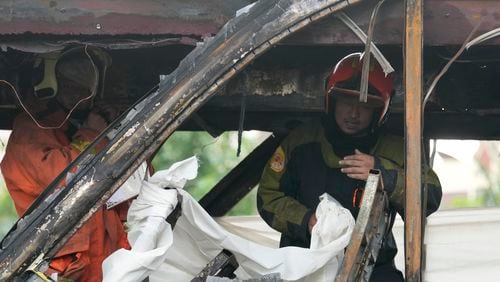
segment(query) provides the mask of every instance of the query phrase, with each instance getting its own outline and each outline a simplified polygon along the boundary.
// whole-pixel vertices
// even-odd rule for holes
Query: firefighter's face
[[[374,108],[358,101],[357,98],[353,98],[337,97],[335,103],[335,108],[334,110],[335,120],[338,126],[345,134],[350,135],[356,135],[362,132],[369,127],[372,121],[374,113]]]
[[[89,88],[81,85],[70,80],[66,79],[60,79],[58,83],[58,93],[57,98],[59,102],[62,106],[68,110],[75,108],[77,110],[86,110],[90,108],[91,102],[91,92]]]
[[[65,108],[69,110],[74,108],[78,110],[86,110],[90,107],[93,94],[91,90],[95,88],[96,81],[98,76],[98,72],[92,62],[86,57],[72,57],[70,58],[66,58],[57,63],[56,70],[56,74],[58,85],[58,92],[57,96],[58,100]]]

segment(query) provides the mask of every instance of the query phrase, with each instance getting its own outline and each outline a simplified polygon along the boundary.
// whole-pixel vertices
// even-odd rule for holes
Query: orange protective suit
[[[2,173],[18,214],[22,215],[36,198],[67,165],[78,156],[83,147],[97,136],[99,132],[89,129],[79,128],[73,136],[68,136],[69,127],[67,122],[59,129],[43,129],[37,126],[29,116],[23,113],[16,118],[1,166]],[[99,209],[67,242],[59,251],[51,262],[49,273],[57,272],[61,276],[79,281],[102,281],[102,262],[106,257],[119,248],[130,248],[122,222],[126,217],[128,205],[122,204],[111,210]],[[56,112],[45,118],[41,124],[54,126],[64,120],[65,114],[61,112]]]

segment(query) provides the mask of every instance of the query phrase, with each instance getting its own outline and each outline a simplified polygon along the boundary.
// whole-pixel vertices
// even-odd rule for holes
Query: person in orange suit
[[[77,47],[58,55],[55,60],[49,61],[50,57],[42,58],[38,67],[42,68],[43,80],[34,86],[33,96],[49,98],[29,107],[27,112],[23,112],[16,117],[1,166],[2,173],[18,214],[21,216],[50,183],[79,155],[81,151],[105,129],[110,121],[118,115],[112,108],[96,106],[94,99],[102,95],[104,73],[111,62],[111,57],[101,49],[90,47]],[[58,278],[64,278],[74,281],[102,281],[102,262],[106,257],[119,248],[129,248],[123,222],[126,218],[127,204],[122,204],[112,209],[100,208],[67,242],[52,259],[46,274],[51,275],[57,273]],[[100,150],[105,144],[105,140],[96,147]],[[66,183],[61,183],[61,188]]]

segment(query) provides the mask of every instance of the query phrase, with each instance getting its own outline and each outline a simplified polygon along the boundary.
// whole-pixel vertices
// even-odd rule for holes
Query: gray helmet
[[[93,95],[102,95],[106,70],[110,66],[112,61],[110,55],[102,49],[91,46],[79,46],[60,52],[54,52],[40,55],[35,62],[35,68],[43,68],[43,79],[34,85],[35,94],[38,98],[43,99],[55,97],[58,93],[58,80],[63,79],[69,80],[83,87],[87,87]]]

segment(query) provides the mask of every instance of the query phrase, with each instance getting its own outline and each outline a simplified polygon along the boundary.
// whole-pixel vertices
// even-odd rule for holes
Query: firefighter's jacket
[[[327,135],[324,128],[328,128],[324,121],[317,120],[305,124],[294,130],[283,141],[265,167],[259,186],[257,198],[257,207],[262,218],[273,228],[282,233],[280,246],[295,246],[308,248],[310,244],[310,236],[308,228],[308,222],[319,202],[319,196],[326,192],[336,199],[356,217],[359,211],[360,201],[365,182],[358,180],[351,179],[341,172],[339,163],[341,159],[335,152],[336,141]],[[387,134],[381,133],[376,136],[369,152],[375,159],[375,169],[381,170],[384,187],[389,195],[391,213],[404,215],[404,142],[402,138]],[[423,181],[428,187],[427,215],[437,210],[441,199],[441,186],[435,173],[427,166],[423,166],[426,176]],[[392,261],[397,251],[392,232],[386,236],[376,264],[388,263]]]
[[[83,128],[73,130],[67,121],[60,129],[43,129],[36,125],[28,115],[20,114],[15,120],[4,158],[1,164],[2,173],[18,214],[22,215],[36,198],[69,163],[76,158],[83,149],[97,136],[98,132]],[[49,272],[58,272],[61,276],[68,277],[81,281],[102,281],[101,263],[109,254],[122,247],[127,247],[128,243],[122,222],[126,218],[127,206],[123,205],[111,210],[100,209],[71,237],[51,262]],[[65,113],[57,112],[47,116],[41,120],[43,125],[57,126],[65,119]]]

